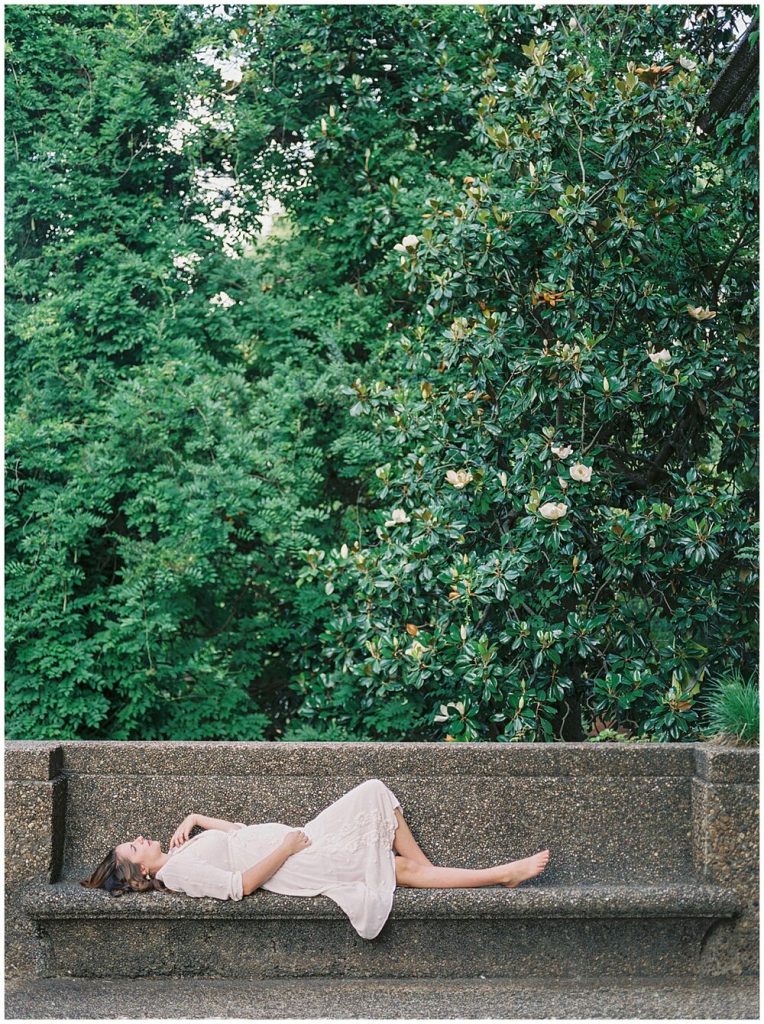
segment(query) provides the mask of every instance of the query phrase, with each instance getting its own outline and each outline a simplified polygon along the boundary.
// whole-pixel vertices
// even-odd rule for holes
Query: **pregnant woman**
[[[377,937],[389,915],[396,886],[420,888],[465,888],[501,884],[512,888],[543,871],[550,857],[547,849],[525,859],[476,870],[434,866],[416,843],[403,817],[398,799],[382,781],[373,778],[356,786],[297,831],[281,823],[248,825],[190,814],[173,834],[166,854],[158,841],[138,837],[114,847],[82,885],[89,888],[102,888],[117,896],[129,891],[170,890],[197,897],[238,900],[260,888],[285,895],[304,896],[326,895],[341,907],[362,939]],[[206,831],[189,839],[192,828],[200,827]]]

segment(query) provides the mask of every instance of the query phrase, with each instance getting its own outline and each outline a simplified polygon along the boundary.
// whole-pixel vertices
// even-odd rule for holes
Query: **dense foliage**
[[[321,7],[258,5],[226,8],[34,7],[7,10],[8,308],[8,732],[15,736],[227,738],[577,739],[604,726],[661,740],[696,736],[704,688],[723,672],[755,668],[757,386],[755,348],[758,107],[697,133],[694,122],[748,7],[528,7]],[[237,245],[273,195],[288,209],[281,229],[242,260]],[[195,56],[205,45],[243,64],[242,80],[227,81]],[[171,131],[200,95],[212,115],[172,147]],[[222,173],[236,182],[218,208],[203,183]]]

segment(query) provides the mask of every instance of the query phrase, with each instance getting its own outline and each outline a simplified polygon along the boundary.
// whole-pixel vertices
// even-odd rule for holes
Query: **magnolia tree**
[[[453,188],[434,195],[393,252],[417,309],[384,371],[345,388],[353,415],[365,420],[387,453],[369,489],[381,506],[366,531],[347,529],[343,544],[310,552],[303,581],[322,583],[336,610],[325,629],[323,659],[300,679],[303,719],[364,738],[534,740],[581,739],[607,725],[626,735],[668,740],[691,738],[701,723],[703,687],[730,670],[752,670],[755,650],[757,374],[753,340],[756,318],[756,112],[730,115],[705,135],[694,127],[710,85],[709,71],[690,50],[663,38],[663,51],[628,50],[632,22],[618,9],[604,16],[622,20],[623,53],[607,55],[572,17],[525,41],[525,70],[509,75],[500,58],[501,19],[496,18],[493,49],[483,52],[471,111],[474,166]],[[640,19],[661,18],[660,9],[647,8]]]

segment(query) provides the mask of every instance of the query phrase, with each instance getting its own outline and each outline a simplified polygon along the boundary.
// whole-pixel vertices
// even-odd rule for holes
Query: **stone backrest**
[[[6,758],[7,810],[6,837],[10,860],[20,861],[24,838],[7,833],[13,821],[49,816],[51,880],[81,877],[114,845],[139,834],[166,842],[187,812],[249,823],[280,821],[298,828],[355,785],[367,778],[381,778],[397,796],[414,834],[432,861],[459,867],[476,867],[525,856],[547,846],[552,852],[550,867],[538,884],[677,881],[702,875],[698,811],[706,785],[743,771],[747,783],[756,778],[757,758],[707,745],[588,744],[336,743],[90,742],[66,741],[50,744],[8,742]],[[35,810],[47,785],[49,808]]]

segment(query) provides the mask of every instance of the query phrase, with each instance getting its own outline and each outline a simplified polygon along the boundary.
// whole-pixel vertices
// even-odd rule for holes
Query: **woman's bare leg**
[[[432,862],[428,859],[415,840],[402,814],[400,807],[396,807],[394,811],[398,824],[393,842],[393,849],[403,857],[420,864],[432,866]]]
[[[395,859],[396,875],[396,884],[403,887],[424,888],[444,888],[477,887],[502,884],[508,887],[514,887],[544,870],[549,858],[549,850],[544,850],[534,856],[484,869],[466,869],[442,867],[424,864],[403,856]]]

